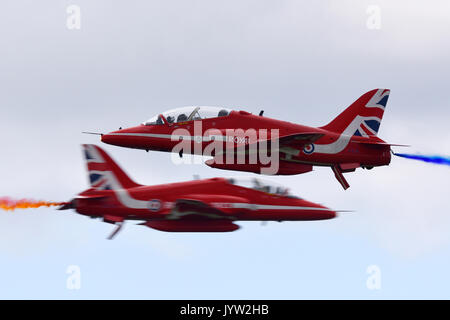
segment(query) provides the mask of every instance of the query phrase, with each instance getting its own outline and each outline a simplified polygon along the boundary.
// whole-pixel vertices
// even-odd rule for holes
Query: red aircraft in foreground
[[[74,209],[79,213],[94,218],[101,218],[106,222],[118,225],[109,238],[111,238],[120,230],[125,220],[143,220],[141,224],[160,231],[177,232],[224,232],[235,231],[240,227],[233,222],[240,220],[245,221],[275,221],[320,220],[334,218],[337,213],[328,208],[299,198],[289,194],[286,188],[267,183],[255,178],[247,180],[215,178],[152,186],[144,186],[133,182],[119,166],[100,148],[94,145],[83,145],[91,187],[60,208],[60,210]]]
[[[390,91],[386,89],[375,89],[364,94],[331,122],[323,127],[315,128],[269,118],[263,116],[263,111],[257,116],[245,111],[233,111],[225,108],[209,107],[188,107],[176,109],[159,114],[139,126],[123,129],[102,135],[101,140],[105,143],[124,147],[180,153],[180,158],[186,150],[175,149],[180,140],[190,141],[192,147],[188,153],[204,154],[208,145],[219,140],[224,143],[232,141],[239,145],[246,147],[246,157],[250,146],[264,142],[268,145],[278,142],[276,151],[278,155],[278,170],[271,174],[286,175],[300,174],[312,171],[313,166],[327,166],[331,167],[337,179],[346,190],[349,186],[342,173],[354,171],[359,168],[371,169],[376,166],[389,165],[391,158],[391,145],[378,138],[377,134],[389,96]],[[261,173],[262,169],[269,166],[259,161],[253,164],[248,161],[244,163],[217,161],[217,157],[236,152],[237,148],[224,147],[222,151],[213,150],[210,155],[214,158],[205,162],[213,168]],[[236,129],[255,130],[257,135],[236,134]],[[274,135],[271,129],[278,129],[278,135]],[[267,132],[262,136],[262,128]]]

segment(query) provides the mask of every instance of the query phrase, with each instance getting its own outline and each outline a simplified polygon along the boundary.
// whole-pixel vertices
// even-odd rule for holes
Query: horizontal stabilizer
[[[93,200],[97,200],[109,197],[105,195],[79,195],[74,199],[82,199]]]
[[[406,147],[410,147],[410,145],[399,144],[395,144],[383,142],[377,141],[354,141],[352,142],[357,143],[371,145],[389,146]]]

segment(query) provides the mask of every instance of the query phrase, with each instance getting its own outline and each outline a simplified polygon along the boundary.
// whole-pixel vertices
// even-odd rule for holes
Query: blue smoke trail
[[[405,158],[422,161],[425,162],[437,164],[446,165],[450,166],[450,157],[436,156],[417,155],[409,154],[398,153],[394,153],[394,155]]]

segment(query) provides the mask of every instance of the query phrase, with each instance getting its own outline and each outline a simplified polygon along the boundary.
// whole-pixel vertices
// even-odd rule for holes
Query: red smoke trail
[[[0,197],[0,209],[8,211],[11,211],[17,209],[21,209],[34,208],[45,207],[58,206],[66,204],[65,202],[55,202],[41,201],[26,199],[20,199],[18,200],[7,197]]]

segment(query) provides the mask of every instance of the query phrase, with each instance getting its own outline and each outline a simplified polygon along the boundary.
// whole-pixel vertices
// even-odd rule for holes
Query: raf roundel
[[[150,210],[155,212],[159,211],[161,207],[161,203],[160,200],[154,199],[149,201],[149,208]]]
[[[315,148],[314,145],[315,144],[308,144],[304,146],[303,151],[305,154],[309,154],[308,155],[313,153]]]

